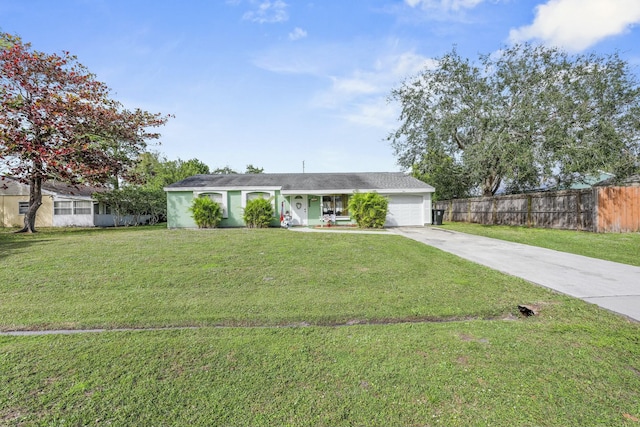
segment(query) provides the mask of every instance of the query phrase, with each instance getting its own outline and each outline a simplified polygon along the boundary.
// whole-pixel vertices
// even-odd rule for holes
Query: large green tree
[[[464,165],[457,161],[443,150],[429,149],[421,159],[415,162],[412,167],[412,175],[417,178],[435,187],[435,192],[433,198],[434,201],[468,197],[471,195],[473,184],[465,171]]]
[[[0,166],[30,186],[29,208],[25,214],[23,232],[34,232],[36,213],[42,202],[42,183],[48,180],[57,180],[77,185],[85,183],[102,184],[110,182],[114,176],[123,176],[135,163],[136,157],[145,150],[148,140],[158,138],[159,134],[147,130],[165,123],[168,117],[139,110],[128,111],[118,102],[110,98],[108,86],[98,80],[71,53],[49,54],[33,50],[30,45],[17,37],[2,33],[0,37],[4,46],[0,51]]]
[[[191,176],[199,174],[209,174],[210,170],[208,166],[198,159],[194,158],[186,161],[179,158],[176,160],[168,160],[163,154],[156,152],[146,152],[139,156],[137,165],[133,171],[131,178],[133,182],[141,185],[147,189],[156,190],[161,190],[166,186]]]
[[[600,56],[594,54],[570,55],[558,49],[522,43],[489,55],[481,55],[475,63],[461,57],[455,49],[437,59],[436,66],[427,68],[392,91],[390,99],[401,104],[400,126],[388,136],[400,165],[407,168],[420,169],[422,163],[438,163],[428,157],[444,153],[460,165],[471,186],[484,195],[491,195],[501,188],[511,191],[520,191],[546,185],[566,185],[602,170],[611,172],[622,178],[637,172],[640,149],[640,86],[629,65],[616,54]]]
[[[182,160],[169,160],[159,152],[144,152],[138,157],[136,166],[128,174],[124,183],[119,188],[93,195],[96,199],[110,205],[115,214],[116,224],[120,223],[122,218],[127,217],[138,218],[144,215],[149,216],[149,222],[154,223],[166,220],[167,206],[167,199],[164,187],[193,175],[210,173],[209,167],[198,159]]]

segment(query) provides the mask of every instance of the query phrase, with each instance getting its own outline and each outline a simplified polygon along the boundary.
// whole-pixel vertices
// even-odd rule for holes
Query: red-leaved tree
[[[159,134],[147,130],[166,123],[169,117],[140,110],[127,110],[109,96],[109,88],[68,52],[57,55],[35,51],[18,37],[2,33],[0,37],[0,167],[30,186],[29,206],[24,218],[23,232],[35,232],[36,213],[42,202],[42,183],[48,180],[56,180],[75,185],[82,184],[98,185],[107,183],[130,170],[139,154],[145,151],[148,140],[158,138]]]

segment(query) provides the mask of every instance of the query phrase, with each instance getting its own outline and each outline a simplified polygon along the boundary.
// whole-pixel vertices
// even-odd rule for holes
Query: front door
[[[308,212],[307,195],[298,195],[296,196],[291,196],[291,208],[292,222],[294,226],[308,226]]]

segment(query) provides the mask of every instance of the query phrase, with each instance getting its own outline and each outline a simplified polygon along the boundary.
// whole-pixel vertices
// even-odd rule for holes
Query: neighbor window
[[[348,207],[349,195],[345,194],[339,195],[326,195],[322,197],[322,204],[323,214],[333,215],[340,216],[349,216]]]
[[[105,205],[104,203],[94,203],[93,207],[94,209],[94,214],[99,215],[109,215],[111,214],[111,210],[109,205]]]
[[[73,209],[74,215],[90,215],[92,212],[92,202],[90,201],[74,201],[73,204]]]
[[[18,205],[18,211],[19,215],[23,215],[27,213],[29,206],[29,202],[19,202]]]
[[[72,215],[73,213],[73,205],[71,201],[55,201],[54,204],[54,215]]]

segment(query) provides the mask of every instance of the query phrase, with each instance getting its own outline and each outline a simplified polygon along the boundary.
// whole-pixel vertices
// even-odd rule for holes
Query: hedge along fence
[[[445,210],[444,221],[467,222],[489,225],[508,225],[579,230],[599,232],[630,232],[640,231],[640,187],[598,187],[590,189],[532,193],[440,201],[436,202],[436,208]]]

